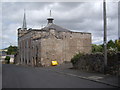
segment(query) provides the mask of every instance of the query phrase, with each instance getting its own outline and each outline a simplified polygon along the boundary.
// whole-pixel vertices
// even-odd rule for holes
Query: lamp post
[[[103,3],[103,9],[104,23],[104,74],[106,74],[106,69],[107,71],[106,67],[107,69],[107,27],[106,14],[106,0],[104,0]]]

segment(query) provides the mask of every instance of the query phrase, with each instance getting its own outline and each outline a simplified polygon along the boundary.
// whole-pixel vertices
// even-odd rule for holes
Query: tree
[[[102,45],[100,45],[92,44],[92,51],[93,53],[98,52],[102,52],[103,50],[103,49]]]
[[[115,40],[115,44],[119,52],[120,50],[120,38],[119,40]]]
[[[111,39],[109,42],[108,40],[107,47],[108,49],[112,48],[116,48],[115,41],[114,43]]]
[[[107,47],[108,51],[120,51],[120,40],[114,40],[116,41],[110,40],[109,40],[107,44]],[[104,46],[103,44],[100,45],[92,44],[92,52],[94,53],[99,52],[103,52]]]
[[[17,51],[17,46],[10,46],[9,45],[8,50],[6,53],[9,55],[15,55]]]

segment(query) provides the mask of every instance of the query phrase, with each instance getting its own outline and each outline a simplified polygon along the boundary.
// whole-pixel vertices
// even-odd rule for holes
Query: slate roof
[[[47,30],[48,31],[50,29],[55,29],[57,31],[62,31],[69,32],[70,30],[64,28],[55,24],[51,23],[52,24],[48,24],[45,28],[44,26],[43,30]]]

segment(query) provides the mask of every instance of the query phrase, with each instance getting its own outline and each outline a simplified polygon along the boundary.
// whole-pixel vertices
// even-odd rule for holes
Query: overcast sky
[[[102,44],[103,42],[103,9],[102,11],[103,4],[100,2],[73,2],[75,3],[71,2],[37,2],[3,2],[2,5],[2,36],[1,35],[0,38],[2,37],[2,49],[7,47],[11,44],[12,45],[17,45],[17,29],[22,27],[23,17],[24,9],[26,9],[26,16],[27,24],[27,28],[36,28],[38,29],[42,27],[43,26],[47,25],[47,17],[49,17],[49,11],[52,10],[52,16],[54,19],[54,23],[65,28],[76,31],[83,32],[87,32],[92,33],[92,43],[95,44]],[[108,23],[107,32],[108,40],[112,39],[113,40],[118,39],[118,3],[116,2],[110,2],[108,3],[107,4],[107,19]]]

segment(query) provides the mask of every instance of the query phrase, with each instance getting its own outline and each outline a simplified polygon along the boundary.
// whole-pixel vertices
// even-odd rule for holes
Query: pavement
[[[51,71],[63,74],[73,76],[84,79],[96,82],[101,83],[108,85],[110,85],[116,87],[120,87],[119,83],[120,79],[120,76],[108,75],[110,74],[105,75],[100,73],[90,72],[85,72],[78,70],[74,69],[70,69],[73,67],[71,63],[67,63],[65,64],[64,64],[56,66],[46,67],[46,69]]]

